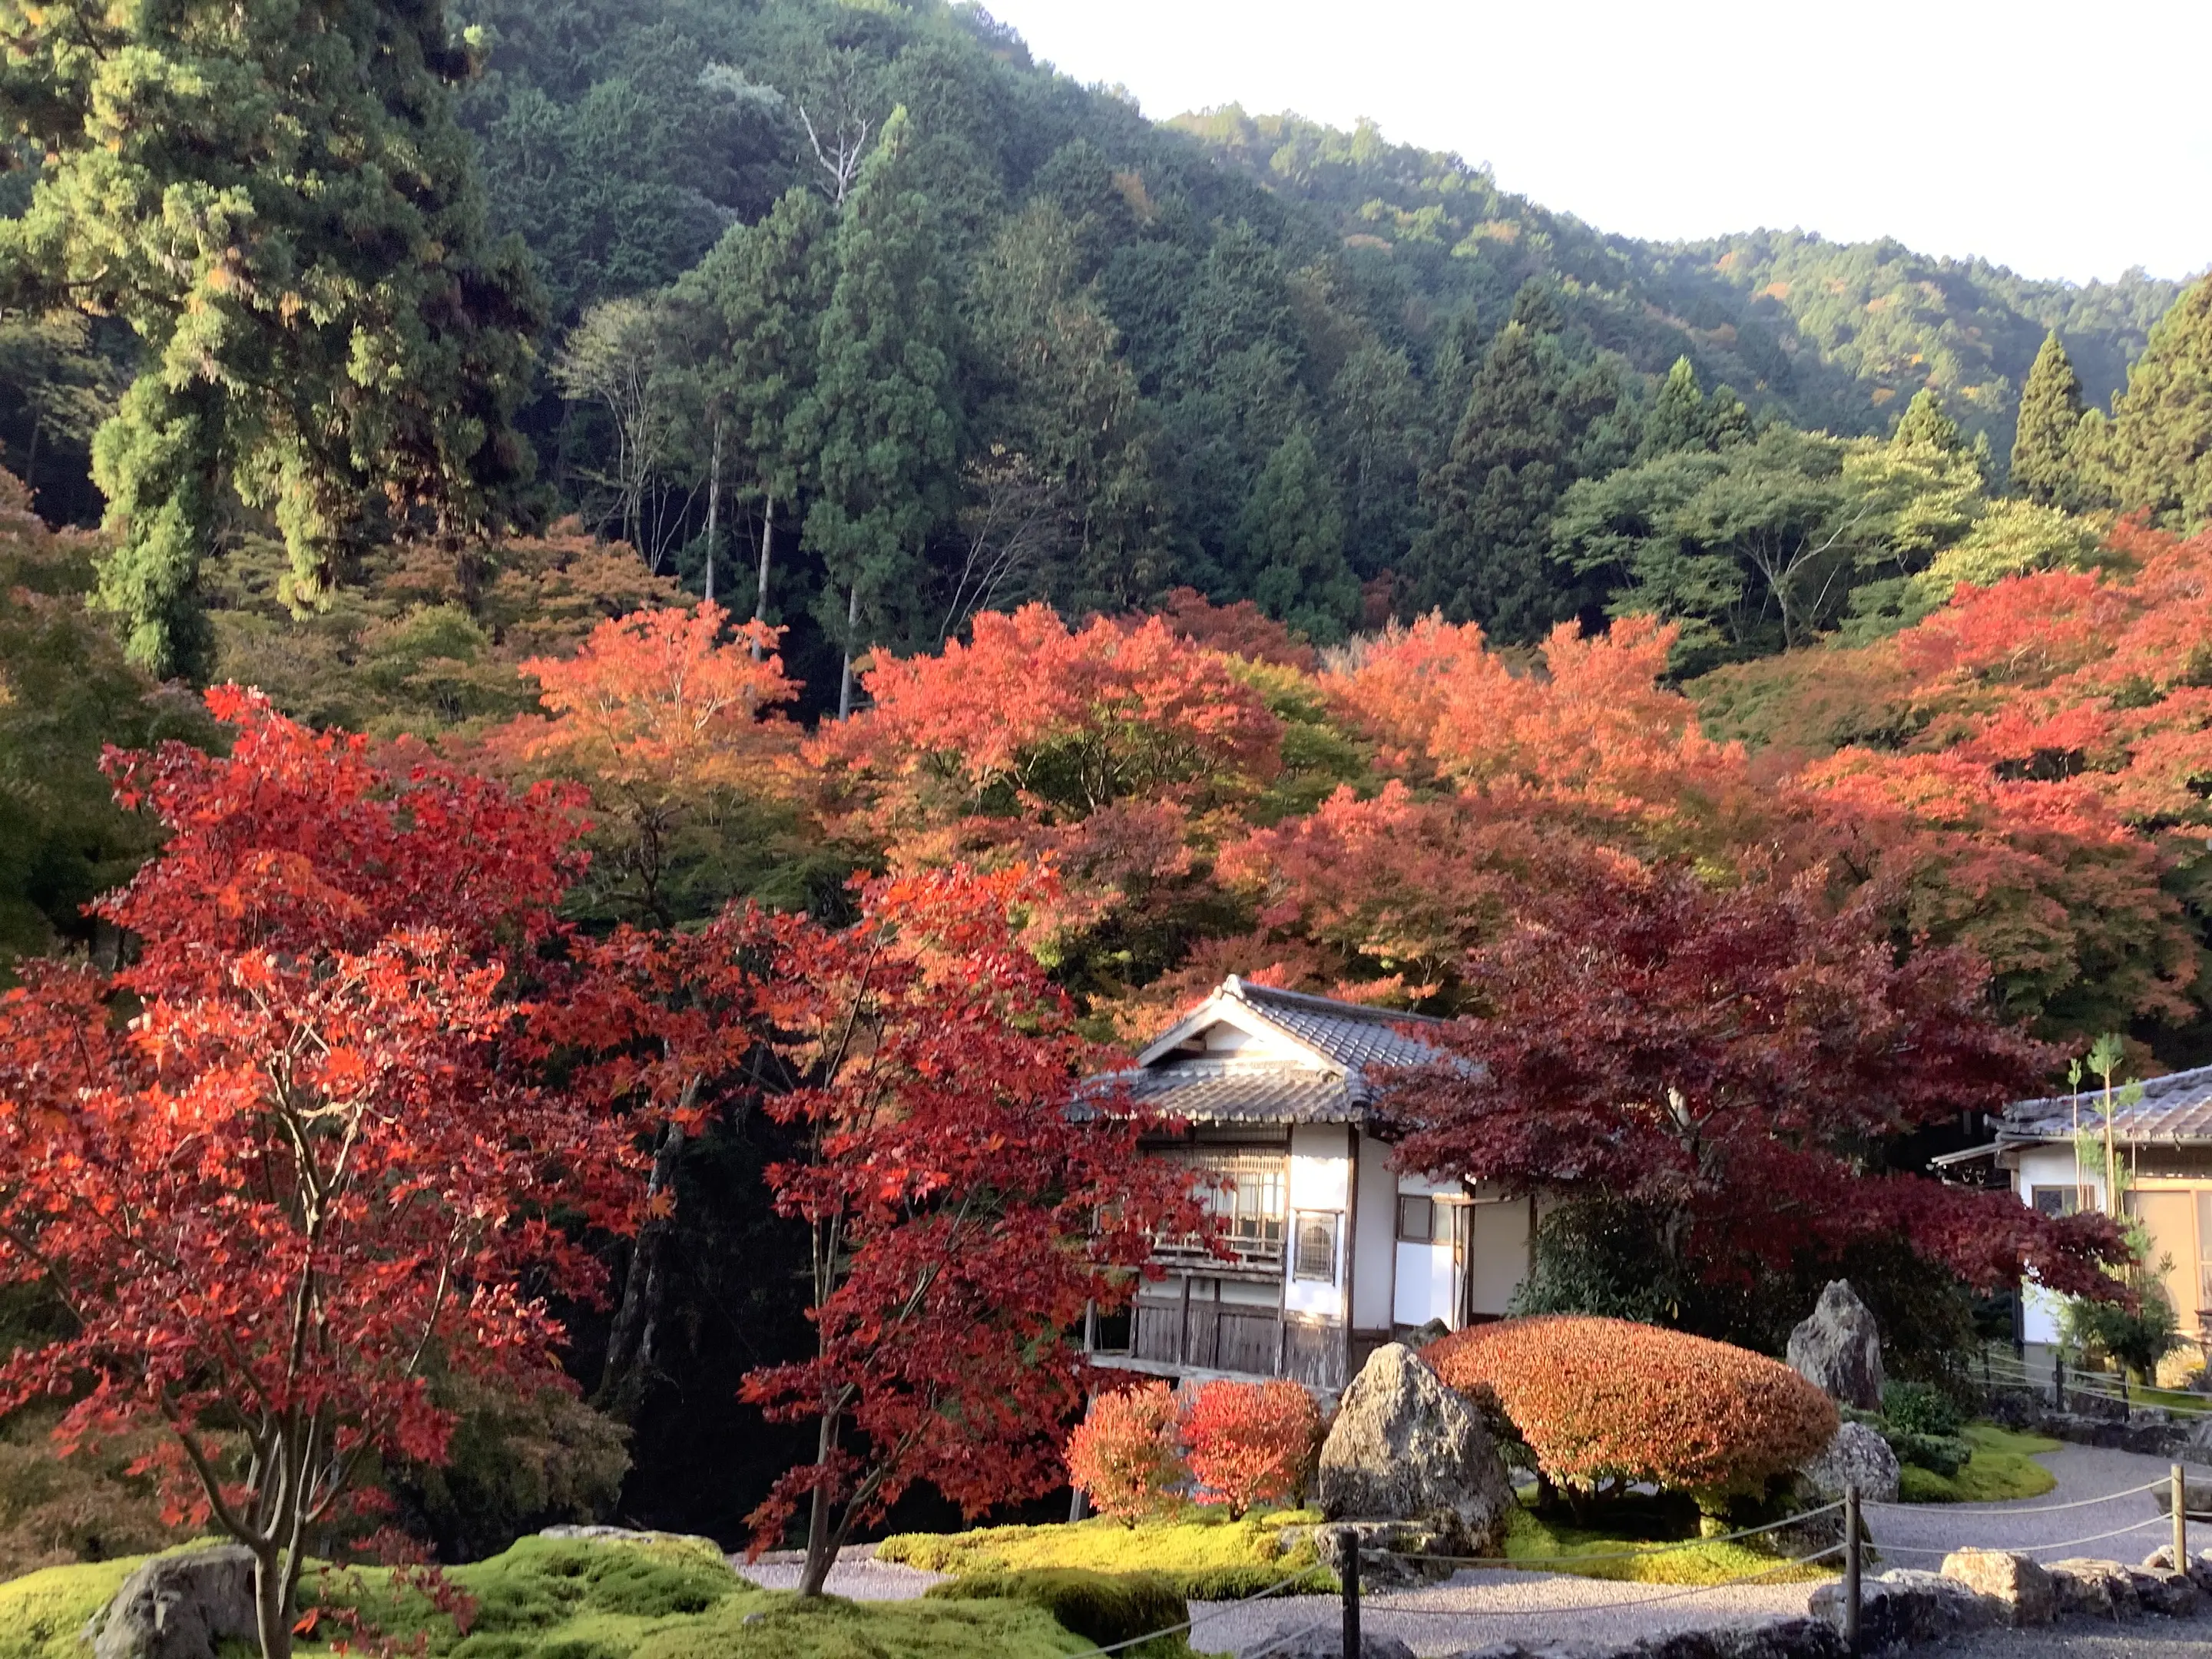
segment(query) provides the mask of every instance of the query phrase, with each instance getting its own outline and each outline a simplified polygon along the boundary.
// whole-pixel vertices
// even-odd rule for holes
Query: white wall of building
[[[1396,1239],[1395,1195],[1461,1198],[1464,1190],[1458,1182],[1436,1182],[1409,1174],[1395,1178],[1391,1220],[1395,1277],[1392,1317],[1397,1326],[1417,1328],[1433,1319],[1454,1320],[1457,1306],[1456,1283],[1457,1267],[1449,1237],[1426,1244]]]
[[[1350,1232],[1346,1224],[1351,1187],[1350,1134],[1342,1125],[1299,1125],[1291,1130],[1288,1173],[1288,1202],[1291,1226],[1285,1262],[1285,1306],[1289,1312],[1332,1318],[1342,1318],[1346,1304],[1342,1291],[1345,1251]],[[1337,1256],[1331,1283],[1298,1279],[1296,1274],[1297,1221],[1301,1212],[1334,1212],[1338,1216]]]
[[[2034,1146],[2021,1147],[2014,1176],[2016,1194],[2022,1203],[2033,1206],[2034,1189],[2039,1187],[2079,1187],[2089,1189],[2088,1204],[2101,1208],[2105,1201],[2102,1167],[2078,1167],[2071,1146]],[[2023,1286],[2022,1334],[2026,1342],[2048,1344],[2058,1341],[2060,1298],[2031,1282]]]
[[[1397,1177],[1392,1167],[1390,1147],[1361,1131],[1358,1144],[1356,1247],[1352,1254],[1353,1294],[1352,1322],[1355,1330],[1388,1330],[1392,1322],[1396,1272],[1395,1247]]]

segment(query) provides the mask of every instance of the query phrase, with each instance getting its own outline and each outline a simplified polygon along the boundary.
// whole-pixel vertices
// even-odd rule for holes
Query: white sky
[[[2027,276],[2089,280],[2137,266],[2179,277],[2212,266],[2212,0],[1914,0],[1880,6],[1768,0],[983,0],[1043,58],[1080,82],[1126,86],[1152,117],[1237,101],[1254,112],[1290,110],[1340,127],[1371,115],[1391,139],[1492,161],[1499,185],[1609,231],[1666,240],[1796,225],[1843,241],[1889,235],[1924,253],[1984,256]]]

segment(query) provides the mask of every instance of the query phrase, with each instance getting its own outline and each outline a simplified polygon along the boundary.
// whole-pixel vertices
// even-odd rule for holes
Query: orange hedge
[[[1447,1383],[1466,1391],[1486,1385],[1535,1456],[1541,1473],[1559,1486],[1590,1492],[1610,1483],[1647,1481],[1665,1488],[1718,1497],[1759,1493],[1768,1480],[1801,1467],[1824,1449],[1839,1424],[1836,1407],[1820,1389],[1784,1364],[1734,1346],[1631,1322],[1577,1316],[1547,1316],[1471,1328],[1438,1340],[1423,1354]]]

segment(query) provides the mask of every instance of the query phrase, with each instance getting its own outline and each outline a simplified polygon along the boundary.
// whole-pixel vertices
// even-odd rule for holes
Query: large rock
[[[1258,1646],[1245,1650],[1246,1659],[1345,1659],[1341,1625],[1332,1620],[1321,1626],[1285,1624],[1279,1626],[1273,1638],[1262,1641]],[[1358,1659],[1417,1659],[1413,1650],[1401,1639],[1362,1629]]]
[[[1410,1350],[1394,1342],[1378,1348],[1346,1392],[1319,1457],[1317,1488],[1320,1504],[1328,1517],[1422,1522],[1451,1542],[1446,1547],[1452,1553],[1486,1553],[1498,1545],[1516,1500],[1498,1449],[1477,1411]]]
[[[228,1545],[157,1557],[136,1568],[106,1608],[88,1625],[83,1633],[95,1659],[216,1659],[219,1643],[257,1641],[253,1555],[241,1545]]]
[[[1942,1560],[1941,1573],[1994,1601],[1997,1622],[2015,1628],[2051,1623],[2056,1615],[2057,1603],[2051,1575],[2030,1557],[2023,1553],[1984,1549],[1967,1549],[1952,1553]]]
[[[1786,1356],[1789,1364],[1839,1402],[1869,1410],[1880,1410],[1884,1378],[1878,1329],[1873,1316],[1845,1279],[1828,1282],[1812,1315],[1795,1328],[1789,1340]]]
[[[1961,1583],[1933,1572],[1899,1568],[1862,1581],[1859,1624],[1862,1651],[1873,1653],[1935,1641],[1960,1632],[1985,1628],[1996,1621],[1994,1604]],[[1810,1613],[1840,1632],[1846,1622],[1843,1584],[1832,1581],[1816,1587],[1810,1600]]]
[[[2114,1620],[2139,1618],[2143,1606],[2136,1584],[2137,1575],[2115,1560],[2075,1558],[2047,1564],[2059,1615],[2087,1615]]]
[[[1899,1497],[1900,1467],[1894,1451],[1879,1432],[1864,1424],[1843,1422],[1824,1451],[1802,1470],[1803,1484],[1824,1503],[1843,1498],[1847,1486],[1856,1485],[1863,1500],[1893,1504]]]

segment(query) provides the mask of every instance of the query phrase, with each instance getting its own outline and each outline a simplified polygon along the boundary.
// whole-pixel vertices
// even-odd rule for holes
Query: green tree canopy
[[[2009,468],[2012,488],[2028,500],[2043,505],[2073,506],[2081,492],[2075,471],[2075,453],[2084,408],[2080,381],[2056,329],[2047,333],[2035,359],[2022,392]]]
[[[2148,508],[2157,520],[2179,528],[2192,527],[2212,518],[2212,277],[2205,277],[2189,288],[2153,331],[2142,356],[2133,365],[2112,424],[2110,449],[2113,492],[2123,509]]]
[[[1309,431],[1301,425],[1275,449],[1257,480],[1238,526],[1242,588],[1267,612],[1311,638],[1326,642],[1341,639],[1358,614],[1359,584],[1345,556],[1343,519],[1334,483]]]
[[[289,550],[299,598],[324,591],[387,503],[449,535],[475,532],[531,471],[530,453],[510,423],[526,381],[539,307],[518,245],[492,246],[450,90],[469,70],[440,4],[182,1],[161,7],[10,6],[0,102],[14,131],[45,153],[24,216],[0,223],[0,270],[14,302],[66,303],[121,316],[146,344],[147,367],[96,438],[93,463],[118,543],[102,569],[101,600],[127,620],[131,657],[164,673],[202,667],[206,640],[195,605],[198,562],[212,541],[225,489],[275,515]]]

